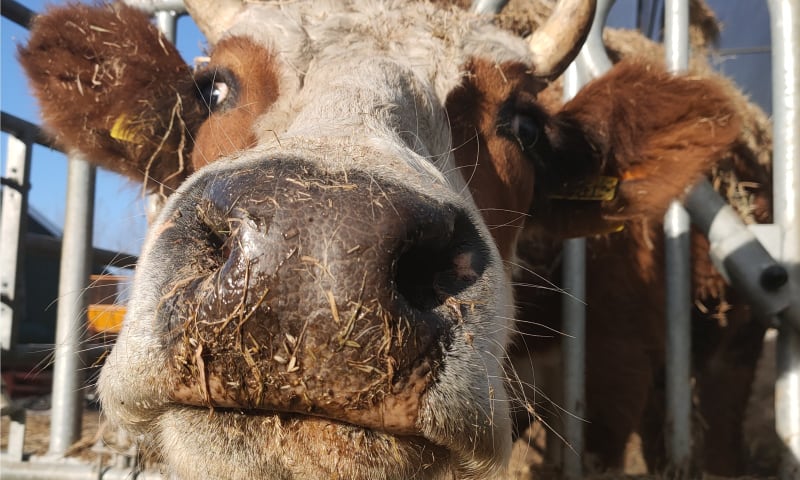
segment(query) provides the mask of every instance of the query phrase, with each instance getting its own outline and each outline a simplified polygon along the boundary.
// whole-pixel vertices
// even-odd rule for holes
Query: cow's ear
[[[609,73],[585,86],[574,99],[566,104],[556,116],[555,129],[552,140],[556,161],[589,165],[586,177],[550,187],[538,193],[540,204],[534,213],[561,224],[566,216],[572,225],[561,225],[557,228],[567,235],[608,231],[620,227],[625,221],[638,218],[661,219],[673,198],[679,197],[731,149],[740,132],[740,119],[720,80],[705,77],[675,76],[654,65],[634,62],[616,64]],[[569,130],[569,135],[560,135],[560,130]]]
[[[156,29],[145,14],[119,3],[113,5],[91,6],[75,4],[66,7],[52,8],[34,20],[28,44],[19,48],[19,57],[41,106],[41,110],[46,129],[52,134],[57,145],[68,151],[79,150],[92,162],[136,180],[145,182],[148,188],[176,188],[191,171],[190,156],[193,134],[206,116],[192,79],[191,69],[183,62],[177,50]]]

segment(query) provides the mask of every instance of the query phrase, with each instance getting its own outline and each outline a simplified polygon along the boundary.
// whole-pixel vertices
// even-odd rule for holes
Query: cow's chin
[[[180,478],[211,478],[240,479],[265,478],[288,479],[300,478],[385,479],[425,479],[454,478],[452,455],[448,450],[420,436],[396,436],[330,419],[292,414],[274,414],[263,412],[216,409],[212,411],[203,408],[178,406],[164,413],[159,421],[161,445],[154,447],[161,450],[174,473]]]

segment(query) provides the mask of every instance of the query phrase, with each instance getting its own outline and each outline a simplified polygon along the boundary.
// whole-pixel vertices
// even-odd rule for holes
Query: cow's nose
[[[187,194],[174,217],[175,226],[158,238],[166,249],[182,245],[189,261],[203,266],[203,271],[179,280],[161,303],[160,313],[171,324],[175,372],[178,378],[174,399],[185,403],[296,412],[318,415],[399,433],[413,433],[420,398],[434,378],[453,329],[481,299],[470,293],[486,267],[487,249],[467,213],[450,203],[421,195],[412,189],[358,172],[326,172],[304,163],[272,160],[255,169],[217,173],[196,185],[195,195]]]

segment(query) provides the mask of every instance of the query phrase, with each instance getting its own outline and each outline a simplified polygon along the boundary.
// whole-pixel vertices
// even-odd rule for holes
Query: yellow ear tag
[[[120,141],[132,143],[136,143],[136,130],[129,128],[130,124],[126,115],[122,114],[116,119],[110,131],[110,136],[115,139]]]
[[[549,195],[550,198],[568,200],[593,201],[607,201],[615,199],[619,179],[615,177],[602,176],[563,185],[559,191]]]

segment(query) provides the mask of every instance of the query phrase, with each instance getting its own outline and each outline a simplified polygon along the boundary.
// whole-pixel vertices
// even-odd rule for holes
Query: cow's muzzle
[[[153,246],[153,255],[168,255],[175,271],[157,309],[158,319],[170,325],[165,340],[170,356],[171,398],[178,404],[298,413],[325,417],[395,434],[415,434],[418,414],[424,395],[436,377],[450,343],[452,326],[468,317],[477,300],[469,298],[474,285],[481,281],[490,254],[468,214],[454,205],[428,197],[403,186],[376,180],[368,174],[353,172],[327,172],[306,163],[271,159],[250,170],[215,171],[198,180],[182,197]]]

